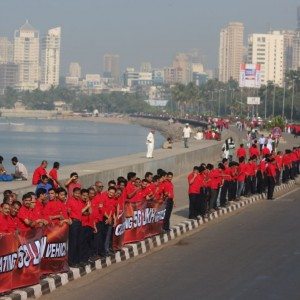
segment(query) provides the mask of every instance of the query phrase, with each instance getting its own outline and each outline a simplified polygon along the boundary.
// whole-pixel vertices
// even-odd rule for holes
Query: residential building
[[[293,42],[295,34],[295,31],[293,30],[285,30],[281,32],[283,34],[284,44],[284,57],[283,72],[284,74],[293,68]]]
[[[129,87],[144,86],[149,86],[153,84],[152,76],[152,72],[138,72],[133,69],[135,68],[127,68],[124,74],[124,85]]]
[[[153,70],[152,71],[152,76],[153,84],[156,85],[162,85],[164,82],[164,70],[162,69],[155,69]]]
[[[55,87],[59,85],[60,65],[60,57],[61,35],[61,27],[55,27],[57,28],[50,29],[47,34],[42,38],[41,49],[41,76],[40,80],[41,86],[40,86],[42,90],[46,90],[53,86]]]
[[[257,33],[250,35],[248,41],[248,63],[253,64],[259,64],[261,67],[261,84],[266,84],[270,81],[280,86],[284,85],[283,84],[284,72],[284,36],[278,31],[274,31],[267,34],[263,34]]]
[[[6,63],[13,62],[13,43],[6,37],[0,37],[0,63]]]
[[[150,62],[143,62],[141,63],[140,72],[150,72],[152,71],[152,67]]]
[[[14,62],[19,65],[19,78],[18,89],[23,90],[32,90],[38,88],[39,74],[39,32],[27,21],[20,29],[15,31],[14,40]]]
[[[164,68],[164,79],[165,83],[172,85],[178,83],[184,83],[183,80],[183,69],[181,68],[168,67]]]
[[[3,94],[6,88],[9,87],[15,88],[18,82],[19,78],[19,73],[18,75],[19,70],[19,66],[17,64],[13,63],[9,62],[11,63],[1,63],[0,66],[0,94]]]
[[[299,70],[300,68],[300,5],[297,10],[297,27],[293,40],[293,52],[292,65],[292,69],[295,70]]]
[[[110,77],[114,79],[115,83],[119,83],[120,79],[120,70],[119,59],[119,55],[115,54],[106,54],[103,56],[103,60],[104,74],[103,72],[104,77]]]
[[[175,57],[173,61],[172,67],[179,70],[175,73],[180,75],[181,76],[177,76],[177,82],[184,84],[186,84],[192,81],[192,78],[191,73],[192,75],[191,69],[191,65],[189,55],[188,55],[184,53],[178,53]]]
[[[74,77],[81,78],[82,74],[81,73],[81,67],[79,63],[77,62],[71,62],[69,66],[69,75],[70,77]]]
[[[231,79],[239,81],[240,65],[243,61],[244,45],[243,47],[244,29],[244,25],[239,22],[231,22],[228,26],[222,29],[220,33],[219,59],[219,80],[223,82],[227,82]]]

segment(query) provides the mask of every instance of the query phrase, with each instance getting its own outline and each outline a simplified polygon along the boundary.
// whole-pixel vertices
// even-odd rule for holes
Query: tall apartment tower
[[[69,75],[70,77],[74,77],[81,78],[81,67],[79,63],[77,62],[71,62],[69,66]]]
[[[39,33],[27,20],[24,25],[20,27],[20,29],[15,31],[14,40],[14,62],[19,65],[19,78],[18,89],[23,90],[32,90],[38,88],[39,74]]]
[[[0,64],[3,63],[8,63],[13,62],[13,43],[6,37],[0,37]]]
[[[283,34],[284,42],[284,61],[283,70],[284,74],[293,68],[293,43],[295,35],[295,31],[293,30],[285,30],[281,32]]]
[[[231,22],[227,27],[222,29],[220,33],[219,61],[219,80],[223,82],[227,82],[231,79],[239,81],[240,65],[243,61],[244,45],[243,47],[244,31],[244,27],[243,23],[237,22]]]
[[[103,57],[104,76],[106,77],[110,77],[114,79],[115,83],[119,83],[120,77],[120,70],[119,59],[119,55],[115,54],[105,54]]]
[[[187,84],[192,81],[191,72],[191,65],[189,56],[185,53],[178,53],[175,57],[173,61],[173,68],[178,70],[177,71],[176,74],[180,74],[180,76],[178,76],[177,81],[178,82],[185,84]]]
[[[270,81],[280,86],[284,85],[283,84],[284,72],[284,37],[282,33],[278,31],[274,31],[267,34],[250,34],[248,41],[248,63],[261,65],[261,83],[266,84]]]
[[[297,9],[297,27],[293,40],[293,52],[292,65],[292,69],[297,70],[299,70],[300,68],[300,5]]]
[[[47,34],[42,38],[41,45],[41,86],[40,86],[42,90],[46,90],[53,86],[55,87],[59,85],[60,65],[60,58],[61,36],[61,27],[57,27],[49,30]]]

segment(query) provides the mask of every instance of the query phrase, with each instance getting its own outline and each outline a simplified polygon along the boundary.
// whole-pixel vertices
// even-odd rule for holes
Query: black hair
[[[129,181],[136,176],[136,173],[134,172],[128,172],[127,176],[127,180]]]
[[[77,172],[73,172],[70,174],[70,178],[74,177],[72,176],[77,176],[78,178],[78,173]]]
[[[44,175],[41,176],[41,180],[48,179],[48,176],[44,174]]]
[[[31,193],[29,192],[27,193],[25,193],[22,197],[22,201],[23,201],[28,198],[32,199],[31,198]]]
[[[54,162],[53,164],[53,168],[58,169],[60,165],[60,163],[58,162]]]
[[[12,205],[18,205],[20,208],[22,206],[21,202],[16,200],[14,201],[13,201]]]
[[[116,181],[114,180],[110,180],[108,183],[108,185],[116,185]]]
[[[12,157],[11,161],[14,162],[18,163],[16,162],[18,162],[18,158],[15,156],[13,157]]]
[[[151,172],[146,172],[144,177],[146,178],[153,175],[153,173]]]
[[[112,190],[116,191],[116,188],[112,186],[111,185],[108,189],[108,191]]]
[[[39,188],[36,192],[37,199],[38,197],[39,199],[40,195],[45,194],[47,194],[47,190],[43,188]]]
[[[4,157],[0,155],[0,163],[2,163],[4,158],[2,158]]]
[[[65,189],[61,187],[60,187],[56,189],[56,193],[59,194],[59,193],[64,192],[67,194],[67,193],[66,189]]]
[[[88,193],[88,189],[81,189],[81,195],[84,193]]]
[[[172,172],[167,172],[167,175],[170,176],[174,176]]]
[[[73,193],[79,191],[80,191],[82,190],[78,187],[76,187],[73,189]]]

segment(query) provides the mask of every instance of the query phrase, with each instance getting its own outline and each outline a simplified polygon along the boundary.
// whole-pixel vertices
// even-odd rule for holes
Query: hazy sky
[[[265,32],[270,27],[274,29],[294,29],[296,25],[296,7],[300,4],[300,0],[0,0],[0,36],[6,36],[13,37],[14,30],[18,28],[28,19],[33,26],[39,30],[42,35],[49,27],[62,26],[62,72],[65,73],[71,61],[80,61],[84,72],[102,72],[102,57],[105,52],[119,53],[122,68],[129,66],[139,67],[140,63],[144,61],[150,61],[154,67],[166,66],[170,64],[174,55],[178,52],[187,51],[193,48],[198,48],[202,50],[205,60],[206,66],[212,68],[217,66],[217,58],[220,29],[230,21],[242,21],[245,26],[245,37],[248,33],[259,32]]]

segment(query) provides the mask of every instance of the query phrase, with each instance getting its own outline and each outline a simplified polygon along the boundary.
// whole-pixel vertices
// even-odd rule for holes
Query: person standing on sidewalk
[[[189,123],[186,123],[184,128],[183,129],[183,135],[184,143],[184,147],[186,148],[190,147],[188,145],[188,141],[190,138],[192,130],[191,129],[189,125]]]
[[[149,158],[153,158],[154,142],[154,136],[155,130],[151,129],[147,137],[146,146],[147,144],[147,152],[146,157]]]
[[[172,182],[173,177],[173,173],[168,171],[166,180],[164,183],[165,187],[166,201],[166,211],[163,224],[163,230],[166,232],[170,231],[170,219],[174,204],[174,186]]]
[[[273,158],[268,158],[267,161],[268,162],[267,164],[266,171],[268,188],[267,193],[267,198],[268,200],[272,200],[274,199],[273,197],[276,180],[276,160]]]

